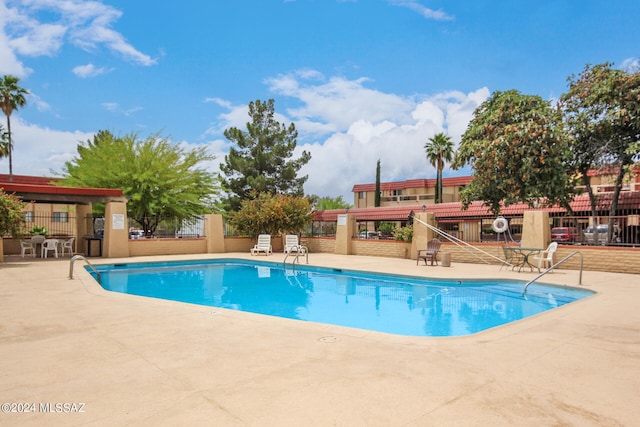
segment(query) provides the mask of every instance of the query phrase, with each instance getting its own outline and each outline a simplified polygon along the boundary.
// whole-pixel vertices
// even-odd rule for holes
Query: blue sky
[[[216,172],[230,145],[221,132],[231,126],[246,128],[248,102],[273,98],[280,122],[294,122],[299,131],[298,150],[311,151],[312,159],[301,173],[310,175],[305,192],[353,201],[351,191],[353,184],[374,182],[376,161],[381,159],[383,181],[436,177],[424,154],[424,143],[437,132],[447,132],[457,144],[476,107],[494,91],[514,89],[553,101],[565,91],[567,77],[580,72],[586,65],[608,61],[621,68],[638,67],[640,54],[640,1],[636,0],[457,0],[318,0],[152,1],[0,0],[0,73],[20,76],[22,85],[31,92],[25,107],[12,114],[14,174],[50,175],[75,156],[77,144],[103,128],[118,134],[137,132],[143,137],[158,132],[184,146],[205,145],[218,159],[207,166]],[[8,160],[0,160],[0,171],[8,174]],[[459,175],[470,171],[445,171],[445,175]]]

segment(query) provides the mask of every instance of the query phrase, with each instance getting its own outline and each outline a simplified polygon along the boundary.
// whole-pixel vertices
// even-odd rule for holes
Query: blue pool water
[[[399,276],[304,266],[285,267],[281,264],[228,259],[200,261],[101,265],[96,267],[101,274],[101,284],[105,290],[237,310],[306,321],[311,321],[408,336],[458,336],[471,334],[537,314],[591,295],[591,291],[581,289],[535,284],[529,286],[525,298],[521,296],[524,285],[523,281],[455,280],[436,280],[407,276]]]

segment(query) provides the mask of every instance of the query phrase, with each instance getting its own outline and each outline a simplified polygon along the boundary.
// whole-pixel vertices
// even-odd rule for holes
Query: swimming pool
[[[101,287],[110,291],[243,311],[292,319],[317,322],[408,336],[458,336],[471,334],[518,320],[564,305],[593,294],[590,290],[538,284],[533,284],[528,288],[526,296],[522,297],[524,282],[513,280],[438,280],[299,265],[294,268],[277,263],[228,259],[173,262],[159,262],[98,265]]]

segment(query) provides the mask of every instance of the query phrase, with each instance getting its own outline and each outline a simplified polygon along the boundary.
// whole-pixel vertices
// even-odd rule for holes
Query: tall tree
[[[12,142],[11,126],[10,117],[13,111],[25,105],[26,103],[26,96],[30,93],[26,90],[18,85],[19,78],[9,75],[5,75],[0,81],[0,107],[6,116],[7,120],[8,148],[9,164],[9,182],[13,182],[12,169],[12,153],[13,149]]]
[[[376,169],[375,193],[374,200],[374,207],[380,207],[381,205],[381,176],[380,178],[381,170],[381,166],[380,161],[378,158]]]
[[[8,156],[9,152],[9,145],[8,134],[4,129],[4,128],[0,123],[0,158]]]
[[[89,141],[78,146],[78,156],[64,165],[62,185],[101,188],[120,188],[129,199],[127,206],[128,216],[139,223],[147,236],[153,235],[161,219],[172,218],[179,220],[191,220],[197,215],[212,212],[212,199],[219,191],[217,177],[204,169],[202,163],[215,158],[207,153],[205,147],[198,147],[191,150],[184,149],[155,134],[141,141],[136,133],[117,138],[107,131],[100,131]]]
[[[573,153],[572,166],[577,176],[580,176],[589,196],[592,216],[597,216],[597,197],[592,190],[589,172],[596,169],[603,169],[616,173],[614,192],[610,209],[610,232],[613,232],[613,218],[616,214],[620,192],[622,188],[623,180],[629,166],[638,158],[640,134],[640,73],[631,74],[622,70],[613,69],[609,63],[588,66],[577,76],[573,75],[569,77],[569,91],[562,95],[559,105],[566,125],[571,136],[571,149]]]
[[[442,133],[438,133],[425,144],[426,156],[432,166],[436,167],[437,171],[435,198],[435,203],[443,203],[443,198],[442,172],[444,168],[445,161],[450,163],[452,161],[454,153],[453,144],[450,137]]]
[[[343,200],[342,195],[335,198],[326,196],[320,198],[316,197],[315,203],[313,203],[315,210],[321,211],[321,210],[344,209],[353,207],[348,203]],[[310,201],[313,198],[309,197]]]
[[[279,194],[303,195],[303,186],[309,176],[297,177],[297,173],[310,160],[311,155],[304,150],[298,159],[291,159],[297,144],[297,131],[293,122],[288,126],[275,120],[274,99],[264,102],[259,100],[249,103],[249,114],[251,121],[246,124],[247,132],[234,127],[224,130],[224,136],[237,145],[231,148],[220,168],[225,176],[222,181],[224,189],[227,193],[228,210],[235,211],[240,208],[240,202],[260,193]]]
[[[473,181],[460,193],[464,209],[474,200],[482,200],[497,216],[502,208],[521,201],[533,207],[537,205],[548,206],[559,204],[568,209],[573,196],[571,184],[566,164],[571,154],[566,136],[562,128],[559,112],[551,108],[550,103],[537,96],[524,95],[515,90],[496,92],[476,109],[473,118],[464,134],[459,148],[454,157],[453,165],[456,169],[469,163],[474,170]]]

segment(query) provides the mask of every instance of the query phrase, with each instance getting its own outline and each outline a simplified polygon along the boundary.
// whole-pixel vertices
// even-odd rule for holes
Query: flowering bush
[[[230,219],[230,223],[238,233],[254,237],[260,234],[266,234],[277,235],[283,232],[288,233],[300,233],[308,223],[312,221],[311,205],[308,199],[294,196],[281,194],[273,195],[266,193],[260,193],[255,198],[242,201],[240,210],[234,213]]]
[[[405,226],[407,227],[396,228],[393,233],[394,239],[396,240],[408,242],[412,242],[413,233],[413,229],[412,226]]]
[[[19,234],[24,223],[23,218],[23,212],[25,203],[12,194],[5,193],[1,187],[0,189],[0,237],[7,235],[16,236]]]

